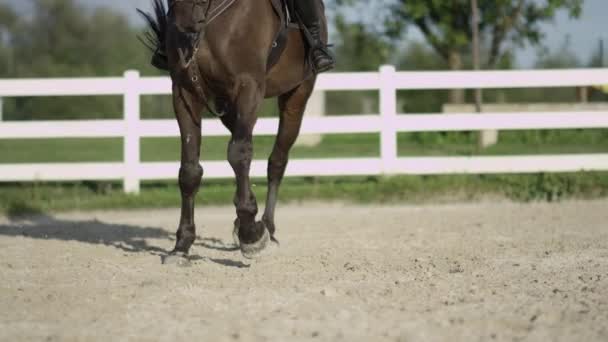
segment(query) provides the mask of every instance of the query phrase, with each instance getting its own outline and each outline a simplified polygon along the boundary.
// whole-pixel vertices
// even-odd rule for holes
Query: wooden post
[[[140,190],[140,180],[138,175],[140,160],[140,138],[138,129],[140,117],[140,96],[138,87],[138,83],[140,75],[138,71],[127,71],[124,75],[126,84],[124,98],[124,121],[126,127],[124,141],[124,162],[125,170],[123,187],[126,193],[138,194]]]
[[[394,173],[394,165],[398,157],[397,140],[397,131],[394,124],[397,114],[397,91],[393,82],[394,75],[396,72],[395,67],[386,65],[380,68],[381,87],[380,92],[380,114],[382,118],[381,139],[381,150],[382,170],[383,174],[390,174]]]
[[[304,116],[304,118],[319,117],[325,116],[326,100],[325,91],[315,91],[311,96],[308,102]],[[296,143],[297,146],[302,146],[311,147],[318,146],[322,140],[322,136],[319,134],[308,134],[306,135],[300,135],[297,140]]]
[[[583,103],[588,103],[589,101],[589,96],[588,87],[578,87],[577,90],[577,96],[578,102]]]
[[[479,12],[477,0],[471,0],[472,19],[473,45],[472,43],[473,66],[475,71],[479,71],[481,69],[480,54],[480,45],[479,22]],[[485,130],[479,132],[478,143],[479,148],[483,149],[496,144],[498,140],[498,132],[494,130]],[[475,106],[476,112],[481,114],[483,111],[483,94],[481,89],[475,89],[474,93],[475,95]]]
[[[480,52],[479,29],[479,15],[478,11],[477,0],[471,0],[472,19],[473,45],[472,44],[473,67],[475,71],[480,71]],[[477,114],[482,112],[482,89],[475,89],[475,105]]]

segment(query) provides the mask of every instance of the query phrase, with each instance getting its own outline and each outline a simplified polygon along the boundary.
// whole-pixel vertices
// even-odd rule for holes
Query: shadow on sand
[[[49,240],[76,241],[89,244],[96,244],[114,247],[129,253],[147,252],[161,257],[167,255],[170,251],[147,243],[147,239],[174,240],[174,234],[157,227],[146,227],[129,225],[105,223],[97,220],[81,221],[58,219],[40,211],[29,210],[24,214],[14,214],[9,211],[8,216],[9,224],[0,224],[0,236],[16,237],[21,236],[34,239]],[[232,252],[240,250],[233,244],[214,238],[198,238],[194,245],[207,249],[228,252]],[[245,268],[249,266],[237,260],[207,258],[193,255],[190,260],[204,259],[228,267]]]
[[[9,236],[22,236],[35,239],[50,240],[76,241],[84,243],[105,245],[114,247],[127,252],[149,252],[156,255],[166,254],[168,251],[159,247],[150,245],[146,241],[146,239],[170,239],[171,235],[166,231],[160,228],[105,223],[97,220],[84,221],[62,220],[43,213],[38,213],[25,216],[15,216],[9,215],[9,224],[0,224],[0,235]]]
[[[214,238],[204,238],[196,241],[194,245],[203,247],[207,249],[215,250],[219,251],[230,252],[238,251],[240,248],[233,243],[226,243],[222,240]]]

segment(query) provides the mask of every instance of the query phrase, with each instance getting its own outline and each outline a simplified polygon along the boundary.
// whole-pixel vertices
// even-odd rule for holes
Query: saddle
[[[289,31],[293,29],[297,30],[301,30],[302,26],[298,24],[294,16],[290,15],[294,13],[293,0],[269,0],[271,3],[275,13],[280,20],[280,28],[277,32],[267,59],[267,71],[277,64],[286,47],[289,34]],[[224,0],[216,3],[209,2],[209,15],[206,20],[208,24],[210,23],[222,14],[234,4],[238,0]],[[191,60],[195,53],[195,44],[192,44],[192,47],[186,51],[184,56],[186,60]]]
[[[289,31],[293,29],[300,30],[302,26],[298,24],[294,16],[290,15],[294,13],[293,0],[270,0],[274,9],[280,20],[281,24],[280,28],[275,37],[267,62],[267,69],[270,70],[279,60],[286,47],[289,34]]]
[[[209,98],[203,86],[203,77],[197,63],[192,63],[197,51],[200,40],[204,34],[204,27],[201,32],[187,35],[192,44],[184,44],[184,48],[178,49],[182,65],[185,70],[185,76],[191,81],[191,85],[196,94],[203,100],[209,112],[218,117],[222,117],[224,113],[220,113],[210,107]],[[280,20],[280,27],[273,42],[267,58],[267,70],[271,70],[278,62],[287,45],[289,30],[294,29],[301,30],[303,26],[292,22],[290,14],[295,12],[289,10],[294,8],[288,4],[294,0],[269,0],[276,14]],[[208,15],[205,19],[205,23],[208,24],[221,15],[234,4],[237,0],[224,0],[218,3],[214,3],[208,0],[189,0],[192,1],[200,1],[201,4],[206,4],[206,8]],[[164,57],[166,62],[166,57],[155,54],[154,58],[160,57]],[[157,66],[153,58],[153,65]],[[188,0],[179,0],[182,1],[190,1]]]

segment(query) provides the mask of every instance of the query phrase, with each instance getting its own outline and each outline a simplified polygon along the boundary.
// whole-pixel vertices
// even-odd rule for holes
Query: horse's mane
[[[165,55],[167,54],[165,49],[166,45],[167,19],[167,9],[169,0],[167,0],[167,5],[165,4],[165,0],[153,0],[153,14],[137,9],[138,12],[147,23],[148,29],[143,35],[139,37],[140,41],[147,47],[154,52],[158,51]]]

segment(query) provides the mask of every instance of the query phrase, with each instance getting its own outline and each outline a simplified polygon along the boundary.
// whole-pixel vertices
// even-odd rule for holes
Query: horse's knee
[[[196,163],[186,163],[181,166],[179,174],[179,182],[180,188],[184,194],[189,195],[195,193],[200,185],[203,174],[203,169],[200,164]]]
[[[250,165],[253,155],[253,145],[250,139],[245,139],[238,141],[231,141],[228,150],[228,154],[227,159],[230,164],[237,172],[241,169],[246,168]]]

